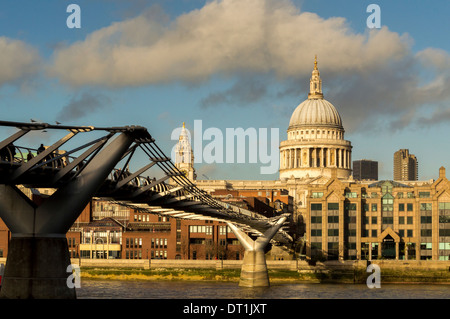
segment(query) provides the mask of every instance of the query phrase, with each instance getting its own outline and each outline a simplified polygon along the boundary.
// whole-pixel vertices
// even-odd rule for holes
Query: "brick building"
[[[225,222],[202,220],[191,220],[179,219],[136,211],[128,207],[97,198],[93,198],[85,208],[69,230],[67,234],[69,253],[72,258],[129,259],[197,259],[201,260],[214,259],[227,259],[238,260],[243,258],[244,250],[234,234]],[[258,195],[262,191],[253,191],[245,194],[245,209],[263,209],[270,215],[281,213],[289,203],[288,196],[278,191],[267,193],[270,198],[280,205],[276,205],[265,197],[255,198],[249,195]],[[4,222],[0,218],[0,257],[7,257],[8,251],[8,244],[11,234]],[[28,188],[19,188],[37,204],[42,203],[47,195],[51,195],[53,190],[47,189],[35,190],[33,194]],[[235,196],[239,197],[245,193],[233,192]],[[219,198],[223,192],[217,191]]]
[[[94,199],[91,203],[79,217],[67,234],[70,252],[72,257],[89,258],[154,259],[241,259],[243,255],[243,249],[225,222],[194,220],[185,220],[136,211],[98,199]],[[96,220],[87,216],[97,216]]]

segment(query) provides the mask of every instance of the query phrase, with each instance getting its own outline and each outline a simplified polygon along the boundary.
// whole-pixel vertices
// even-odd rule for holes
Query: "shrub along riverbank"
[[[141,280],[199,281],[205,281],[238,282],[240,275],[240,269],[201,269],[171,268],[153,269],[107,268],[99,268],[81,267],[81,279]],[[340,283],[365,283],[369,275],[364,268],[356,268],[353,270],[346,270],[306,271],[269,269],[268,272],[271,283]],[[381,272],[381,282],[386,283],[443,283],[450,284],[450,271],[436,270],[406,270],[384,269]]]

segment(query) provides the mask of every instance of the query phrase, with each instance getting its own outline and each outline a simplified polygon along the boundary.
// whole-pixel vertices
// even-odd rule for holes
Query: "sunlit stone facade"
[[[439,178],[435,180],[398,182],[394,181],[344,181],[333,177],[325,184],[308,185],[307,209],[304,215],[306,227],[306,254],[309,258],[319,260],[333,259],[344,260],[350,259],[367,260],[383,259],[406,260],[439,260],[448,261],[450,254],[450,183],[445,174],[445,168],[441,167],[439,171]]]

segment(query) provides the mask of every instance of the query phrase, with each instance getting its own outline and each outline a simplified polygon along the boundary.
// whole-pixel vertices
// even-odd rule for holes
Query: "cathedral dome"
[[[317,66],[317,58],[316,56],[310,82],[310,92],[308,95],[308,99],[297,106],[291,117],[288,129],[294,129],[304,127],[327,127],[339,129],[343,129],[341,117],[335,107],[329,102],[323,98],[322,87],[322,81],[320,77],[320,73]]]
[[[291,117],[288,129],[293,129],[297,128],[310,126],[319,127],[330,127],[343,129],[342,122],[340,115],[336,109],[331,103],[326,100],[322,98],[317,99],[308,99],[303,102],[296,108]]]
[[[307,178],[326,177],[330,178],[334,176],[338,178],[347,179],[351,173],[351,155],[352,149],[351,142],[344,139],[344,130],[341,117],[338,111],[329,101],[325,100],[322,91],[322,82],[317,65],[317,58],[316,56],[310,82],[310,89],[307,100],[299,104],[292,114],[287,132],[287,140],[280,142],[280,179],[289,178],[302,179]]]

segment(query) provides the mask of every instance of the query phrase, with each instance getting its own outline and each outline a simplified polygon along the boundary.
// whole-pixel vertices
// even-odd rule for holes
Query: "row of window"
[[[207,235],[212,235],[213,233],[213,226],[196,225],[193,225],[189,226],[189,232],[192,233],[203,233]],[[219,225],[218,227],[219,231],[219,235],[225,235],[232,232],[231,228],[225,225]]]
[[[378,233],[377,229],[361,229],[361,237],[369,237],[369,233],[371,237],[377,237]],[[414,233],[413,229],[398,229],[398,233],[400,237],[407,237],[413,237]],[[420,237],[432,237],[432,229],[420,229]],[[439,229],[438,233],[439,237],[450,237],[450,229]],[[311,229],[311,237],[318,237],[322,236],[322,229]],[[333,228],[328,230],[328,236],[339,236],[339,229]],[[356,229],[349,229],[347,235],[350,236],[356,236]]]
[[[203,233],[207,235],[212,235],[213,233],[213,226],[205,226],[203,225],[199,226],[195,225],[191,225],[190,227],[189,225],[189,232],[192,233]]]
[[[361,259],[367,259],[369,250],[371,250],[372,259],[385,258],[383,250],[389,247],[381,245],[382,250],[381,256],[378,256],[380,246],[379,243],[361,243]],[[399,248],[399,259],[406,259],[406,253],[408,256],[408,260],[416,260],[416,244],[412,243],[407,245],[404,243],[400,243]],[[450,254],[450,243],[439,243],[438,247],[438,260],[449,260]],[[432,243],[425,243],[421,242],[419,246],[420,250],[420,256],[417,256],[422,260],[431,259]],[[356,259],[356,255],[357,243],[345,243],[345,250],[348,255],[348,259]],[[332,242],[327,243],[329,259],[333,259],[333,254],[336,258],[339,253],[339,247],[338,243]],[[315,242],[311,244],[311,253],[314,255],[322,252],[322,242]]]
[[[370,220],[370,224],[374,225],[378,223],[378,216],[363,216],[362,221],[363,225],[368,225]],[[398,216],[398,223],[401,225],[405,224],[405,220],[407,225],[413,225],[414,218],[411,216]],[[450,214],[448,215],[439,215],[439,224],[445,224],[450,223]],[[432,224],[432,216],[420,216],[420,224]],[[382,224],[394,224],[394,217],[390,216],[382,216]],[[322,216],[311,216],[311,224],[322,224]],[[339,216],[327,216],[327,220],[329,224],[339,223]],[[346,223],[356,223],[356,216],[350,216],[346,218]]]
[[[142,248],[142,238],[126,238],[126,248]]]
[[[202,238],[190,238],[189,243],[189,244],[200,245],[211,246],[215,245],[215,244],[214,240],[210,239]],[[240,244],[238,239],[219,239],[216,243],[220,246],[233,245],[238,245]]]
[[[134,222],[149,222],[150,220],[150,215],[152,214],[135,214],[134,217]],[[169,221],[169,217],[163,216],[158,216],[158,222],[167,222]]]
[[[143,258],[141,250],[126,250],[125,253],[125,259],[141,259]],[[165,250],[154,250],[150,251],[150,256],[148,256],[152,259],[167,259],[167,251]]]
[[[398,198],[415,198],[414,193],[412,192],[407,192],[405,197],[404,192],[398,192],[397,195]],[[348,191],[343,194],[347,198],[358,198],[358,193],[356,192],[350,192]],[[371,192],[370,196],[367,195],[367,193],[362,193],[361,196],[363,198],[378,198],[378,193],[376,192]],[[322,198],[324,194],[324,192],[312,192],[311,198]],[[431,197],[430,192],[419,192],[419,198],[429,198]],[[387,190],[384,190],[383,193],[387,193]]]
[[[398,203],[398,211],[405,211],[412,212],[413,210],[413,203]],[[432,211],[432,203],[420,203],[419,207],[420,211]],[[438,206],[440,211],[446,210],[450,210],[450,203],[439,203]],[[322,210],[322,203],[311,203],[311,210],[314,211],[318,210]],[[327,203],[328,210],[339,210],[339,203]],[[345,210],[356,210],[356,203],[345,203]],[[392,205],[394,200],[390,198],[383,198],[383,205]],[[378,211],[378,207],[377,203],[371,203],[371,211]],[[364,204],[364,211],[369,211],[369,204]]]
[[[151,248],[167,248],[168,243],[168,239],[166,238],[152,238],[151,241]]]
[[[168,240],[167,238],[151,238],[151,248],[167,248]],[[126,238],[126,243],[125,248],[142,248],[142,238]]]
[[[379,232],[375,229],[369,230],[365,229],[363,230],[362,231],[362,237],[377,237]],[[413,233],[414,233],[412,229],[400,229],[398,233],[399,233],[400,237],[405,237],[405,233],[407,237],[413,237]],[[322,235],[322,230],[320,229],[311,229],[311,236],[314,237],[321,237]],[[327,231],[327,235],[330,236],[339,236],[339,230],[337,229],[328,229]],[[423,236],[431,236],[431,230],[421,230],[421,235]],[[351,229],[349,230],[348,231],[348,236],[356,236],[356,229]],[[428,231],[430,231],[430,234],[428,235]],[[319,240],[313,240],[316,242]],[[427,235],[422,235],[422,234],[426,234]]]
[[[310,135],[308,134],[315,135],[321,135],[322,137],[325,136],[329,137],[330,135],[334,140],[334,138],[336,134],[336,138],[340,139],[343,138],[343,132],[335,132],[334,130],[328,131],[330,130],[320,130],[314,131],[316,130],[310,130],[312,131],[306,130],[307,131],[299,130],[301,131],[297,131],[289,132],[290,136],[294,138],[297,136],[302,135]]]
[[[369,219],[371,222],[371,224],[377,224],[378,219],[376,215],[371,217],[362,217],[363,224],[369,224]],[[318,223],[321,224],[322,222],[322,216],[311,216],[311,223],[314,224]],[[328,223],[339,223],[339,216],[327,216]],[[427,223],[431,223],[432,219],[431,216],[421,216],[420,220],[422,224]],[[393,217],[382,217],[382,224],[393,224]],[[413,216],[406,216],[406,224],[413,225]],[[348,217],[347,220],[348,223],[356,223],[356,217],[354,216],[352,217]],[[398,219],[399,224],[405,224],[405,216],[399,216]],[[442,221],[447,221],[447,218],[442,218]]]

